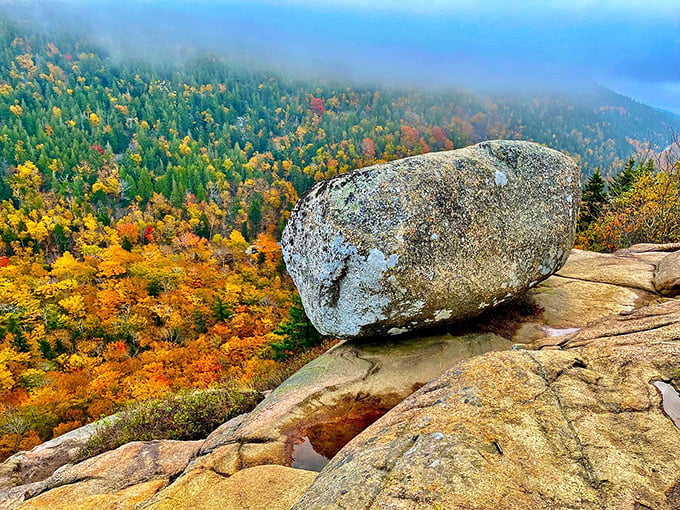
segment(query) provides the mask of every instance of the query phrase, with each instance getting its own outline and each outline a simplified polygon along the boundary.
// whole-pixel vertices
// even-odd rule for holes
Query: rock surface
[[[103,508],[117,508],[118,503],[125,509],[125,501],[137,500],[141,501],[151,496],[161,487],[166,485],[186,468],[189,461],[196,455],[201,443],[200,441],[151,441],[129,443],[118,448],[74,465],[67,464],[44,480],[12,488],[0,493],[0,508],[53,508],[53,503],[68,495],[67,499],[63,501],[74,508],[88,508],[99,507],[92,502],[108,502]],[[143,485],[134,489],[132,487],[139,484]],[[22,506],[21,502],[31,499]]]
[[[112,423],[118,418],[115,414],[102,420],[94,422],[69,432],[39,445],[27,452],[20,452],[12,456],[0,465],[0,489],[13,487],[43,480],[53,474],[56,469],[75,460],[81,449],[93,434],[105,423]]]
[[[680,299],[603,319],[562,341],[557,350],[495,352],[464,361],[404,401],[348,444],[322,472],[294,509],[421,509],[425,508],[506,509],[668,510],[680,508],[680,432],[666,411],[655,382],[664,381],[680,384]]]
[[[191,490],[186,490],[205,477],[232,476],[254,466],[275,464],[319,471],[331,457],[354,436],[425,383],[442,373],[452,364],[462,359],[493,350],[510,348],[510,341],[491,333],[456,335],[449,334],[381,342],[346,343],[339,345],[307,365],[278,387],[253,412],[224,424],[206,439],[198,456],[183,474],[154,498],[154,505],[161,505],[162,501],[174,502],[180,492],[186,505],[190,505]],[[307,451],[297,448],[306,441],[309,447]]]
[[[20,506],[21,510],[91,510],[95,509],[102,510],[127,510],[133,508],[138,504],[154,495],[160,488],[167,484],[167,481],[160,479],[140,483],[114,492],[101,492],[95,480],[87,480],[71,485],[65,485],[51,490],[32,499]]]
[[[404,336],[375,341],[364,340],[342,343],[299,371],[268,396],[253,412],[236,417],[220,427],[203,442],[178,442],[132,443],[74,466],[66,465],[55,472],[59,460],[71,463],[74,438],[89,435],[89,428],[67,435],[16,456],[2,467],[17,487],[0,491],[0,508],[99,508],[221,508],[233,486],[225,481],[244,471],[242,485],[255,478],[253,467],[276,464],[319,470],[354,436],[425,383],[437,377],[460,360],[491,351],[506,350],[514,342],[571,352],[582,347],[563,343],[574,330],[585,327],[574,338],[600,337],[610,331],[612,336],[624,338],[620,323],[596,323],[603,317],[630,312],[637,308],[650,312],[649,303],[665,299],[655,292],[654,279],[658,264],[669,254],[647,250],[643,253],[596,254],[574,250],[562,270],[530,291],[526,299],[491,310],[479,317],[450,326],[447,331],[410,338]],[[271,495],[288,489],[297,495],[316,474],[293,469],[278,485],[271,485]],[[490,366],[481,376],[513,390],[513,386]],[[656,323],[622,322],[635,330],[655,332]],[[493,356],[527,357],[528,351],[499,353]],[[513,378],[532,365],[514,363]],[[602,387],[613,394],[617,392],[618,380]],[[44,470],[36,469],[44,452],[49,452]],[[550,356],[543,350],[532,355]],[[169,459],[161,463],[152,459]]]
[[[658,265],[654,277],[654,284],[658,292],[666,296],[673,297],[680,294],[680,250],[668,255],[661,260]]]
[[[651,303],[660,297],[655,289],[654,278],[657,265],[667,254],[662,252],[605,254],[576,250],[572,250],[569,259],[563,268],[550,278],[528,292],[529,301],[542,309],[537,322],[527,321],[512,341],[519,343],[531,343],[542,337],[548,340],[551,335],[556,335],[574,328],[580,328],[609,315],[628,312]]]
[[[471,317],[519,295],[560,268],[565,262],[572,244],[580,194],[579,170],[573,161],[561,153],[529,142],[491,141],[454,151],[426,154],[363,169],[316,184],[297,204],[282,236],[282,248],[287,267],[298,288],[307,314],[321,333],[343,337],[354,337],[395,334]]]
[[[617,253],[635,253],[658,252],[672,252],[680,250],[680,243],[667,243],[663,244],[645,243],[639,243],[641,244],[636,244],[624,249],[618,250]]]
[[[313,481],[318,473],[275,465],[264,465],[241,470],[228,478],[213,471],[202,471],[184,479],[182,483],[176,484],[159,498],[147,505],[139,507],[148,510],[289,510]]]

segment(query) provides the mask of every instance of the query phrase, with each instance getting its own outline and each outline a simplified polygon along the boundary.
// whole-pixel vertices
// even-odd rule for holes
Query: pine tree
[[[39,339],[39,348],[44,358],[51,361],[57,357],[57,355],[51,345],[48,341],[44,339]]]
[[[599,217],[603,207],[607,200],[607,195],[605,191],[605,182],[602,176],[599,166],[583,185],[581,210],[578,224],[579,230],[583,231]]]
[[[219,321],[227,319],[231,317],[234,313],[234,312],[231,306],[223,300],[220,296],[216,296],[214,301],[212,305],[212,310],[214,318]]]
[[[139,179],[137,183],[137,192],[142,199],[143,202],[145,203],[149,201],[152,195],[154,190],[152,181],[149,173],[146,168],[142,168],[139,173]]]
[[[12,344],[15,348],[21,352],[30,352],[30,346],[24,334],[21,324],[20,320],[15,315],[11,315],[7,321],[7,330],[13,334]]]
[[[622,170],[613,180],[609,186],[609,193],[611,197],[616,197],[630,190],[636,180],[639,176],[648,174],[654,172],[654,164],[652,160],[648,159],[637,162],[632,156],[627,162]]]
[[[284,336],[283,342],[272,344],[274,352],[274,359],[278,361],[285,359],[297,351],[318,345],[323,338],[311,323],[306,314],[299,296],[295,295],[293,305],[289,311],[289,319],[280,324],[278,328],[274,330],[274,333]]]
[[[258,232],[260,227],[260,223],[262,219],[262,202],[261,195],[255,194],[250,204],[248,211],[248,216],[250,228],[252,232]]]

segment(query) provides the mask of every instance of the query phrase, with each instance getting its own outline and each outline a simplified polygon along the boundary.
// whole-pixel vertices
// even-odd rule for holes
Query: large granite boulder
[[[676,389],[680,384],[680,299],[606,318],[562,340],[559,345],[538,351],[522,350],[490,353],[462,362],[402,402],[343,448],[317,478],[294,509],[371,509],[414,510],[424,508],[530,510],[566,508],[589,510],[672,510],[680,508],[680,401]]]
[[[285,263],[299,291],[307,314],[321,333],[343,337],[357,337],[401,333],[479,315],[484,310],[519,296],[560,268],[568,257],[572,244],[580,194],[579,170],[573,160],[561,153],[526,141],[490,141],[455,151],[431,153],[362,169],[314,185],[295,207],[281,239]]]

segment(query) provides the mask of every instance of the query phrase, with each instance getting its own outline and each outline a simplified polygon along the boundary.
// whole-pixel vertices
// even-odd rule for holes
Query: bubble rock
[[[447,152],[430,153],[369,167],[316,183],[297,203],[282,235],[282,247],[285,263],[298,289],[310,320],[321,333],[345,338],[403,334],[413,330],[450,323],[478,315],[485,310],[517,297],[561,268],[573,244],[580,197],[580,172],[574,161],[562,153],[530,142],[497,140]]]

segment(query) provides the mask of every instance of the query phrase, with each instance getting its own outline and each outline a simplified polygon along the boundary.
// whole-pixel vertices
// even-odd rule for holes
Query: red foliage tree
[[[90,148],[95,151],[101,153],[99,154],[104,155],[105,153],[105,151],[103,147],[99,144],[92,144]]]
[[[374,159],[376,154],[374,141],[370,138],[367,137],[363,139],[361,146],[362,150],[362,154],[365,160],[369,161]]]
[[[310,101],[310,109],[315,113],[321,116],[326,110],[324,100],[321,98],[312,97]]]
[[[154,237],[153,235],[154,231],[153,226],[149,225],[145,228],[143,236],[147,242],[152,242],[154,241]]]

